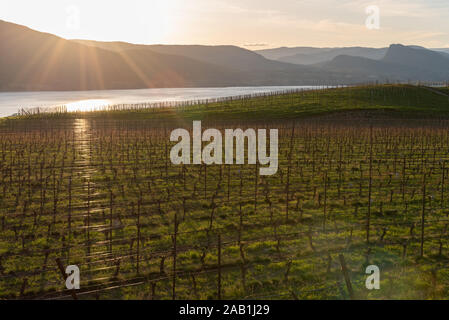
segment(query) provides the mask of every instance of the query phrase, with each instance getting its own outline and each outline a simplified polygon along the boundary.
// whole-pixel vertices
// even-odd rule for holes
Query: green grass
[[[443,93],[444,94],[449,95],[449,87],[443,87],[439,88],[435,88],[435,90],[437,90]]]
[[[183,272],[177,279],[178,298],[216,299],[217,233],[222,235],[223,297],[236,299],[270,297],[292,299],[292,292],[301,299],[348,299],[338,262],[338,254],[344,253],[355,289],[359,298],[409,298],[424,299],[448,297],[449,284],[443,272],[449,258],[446,232],[448,203],[444,195],[448,182],[442,183],[443,172],[447,175],[449,155],[442,141],[449,140],[446,128],[403,128],[392,126],[376,129],[374,135],[372,182],[371,243],[366,245],[366,222],[368,202],[369,150],[369,128],[365,126],[298,125],[293,142],[293,161],[289,165],[290,127],[280,125],[280,166],[278,175],[255,179],[254,166],[208,166],[206,179],[203,166],[188,166],[184,176],[181,168],[166,160],[164,132],[143,121],[85,121],[91,140],[65,122],[54,121],[60,125],[44,131],[24,126],[13,128],[1,135],[0,212],[1,298],[18,297],[24,278],[28,280],[26,295],[41,297],[64,288],[54,261],[58,256],[67,264],[75,264],[81,267],[83,289],[108,288],[118,281],[119,289],[100,291],[100,298],[150,298],[153,284],[157,284],[154,298],[170,300],[174,222],[176,213],[179,224],[177,270]],[[368,263],[379,265],[382,271],[382,290],[377,293],[364,290],[364,268]],[[425,173],[427,178],[426,221],[424,257],[420,258],[420,219],[422,207],[422,180]],[[136,263],[137,205],[141,202],[140,275]],[[133,287],[121,287],[129,281],[144,282]],[[289,200],[286,195],[287,175],[290,170]],[[435,270],[437,285],[435,289],[430,280]],[[117,260],[120,259],[120,273],[115,274]],[[403,256],[403,244],[407,244],[407,256]],[[326,189],[324,183],[325,173],[329,180]],[[110,249],[110,234],[115,241]],[[312,246],[307,235],[312,232]],[[166,262],[161,272],[161,258]],[[95,298],[92,293],[82,298]],[[324,203],[325,190],[327,198],[326,209]],[[113,192],[113,204],[108,196]],[[111,210],[113,226],[110,230]],[[440,239],[443,247],[439,255]]]
[[[379,111],[389,116],[419,118],[424,117],[449,117],[449,98],[434,92],[425,87],[406,85],[379,85],[377,86],[365,86],[307,91],[300,93],[255,98],[183,107],[169,108],[114,111],[102,111],[78,113],[44,114],[25,117],[29,119],[44,118],[82,118],[134,119],[186,121],[197,120],[224,121],[258,121],[295,119],[354,111]],[[438,89],[445,93],[449,89]]]
[[[28,297],[51,297],[54,291],[63,291],[64,283],[55,264],[55,258],[80,266],[82,291],[98,291],[99,298],[132,299],[171,299],[175,218],[178,223],[177,241],[176,290],[177,298],[212,299],[217,297],[217,235],[222,239],[222,295],[228,299],[293,299],[348,299],[338,260],[338,254],[344,254],[357,297],[364,299],[439,299],[449,297],[449,278],[446,270],[449,259],[449,228],[447,195],[449,184],[448,122],[418,120],[423,117],[447,117],[449,108],[447,98],[425,88],[392,85],[333,89],[175,109],[47,115],[8,119],[0,129],[0,298],[17,298],[26,279],[24,294]],[[279,129],[279,171],[275,176],[256,177],[254,165],[174,166],[166,156],[172,145],[167,137],[178,120],[190,128],[192,119],[213,123],[219,120],[230,121],[216,128],[267,126]],[[297,121],[293,138],[290,120],[341,112],[362,110],[393,119],[379,121]],[[381,269],[381,291],[368,291],[364,286],[365,266],[376,263]],[[420,251],[423,202],[426,221],[422,257]],[[368,206],[370,210],[370,243],[367,239]],[[368,193],[370,172],[372,185],[371,198]],[[94,299],[95,292],[80,297]],[[138,229],[140,233],[139,252],[137,248]],[[374,127],[371,141],[371,123]]]

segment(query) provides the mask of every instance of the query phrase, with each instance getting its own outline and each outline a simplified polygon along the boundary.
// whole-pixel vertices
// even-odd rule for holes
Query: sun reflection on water
[[[72,112],[81,111],[81,112],[90,111],[100,110],[109,105],[111,103],[107,100],[101,99],[89,99],[87,100],[82,100],[69,103],[65,105],[67,109],[68,112]]]

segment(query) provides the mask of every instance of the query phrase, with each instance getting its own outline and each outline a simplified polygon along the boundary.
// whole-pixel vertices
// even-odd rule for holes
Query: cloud
[[[421,45],[440,43],[441,46],[447,43],[447,33],[441,31],[449,29],[449,1],[445,0],[307,0],[300,1],[294,0],[278,0],[274,5],[272,0],[221,0],[222,8],[234,17],[233,23],[238,23],[240,17],[248,22],[246,24],[256,24],[262,34],[273,35],[275,29],[278,33],[277,38],[269,38],[264,41],[286,45],[304,45],[308,45],[305,40],[321,38],[313,40],[316,44],[327,40],[330,44],[335,40],[342,41],[341,45],[348,43],[365,43],[372,40],[372,46],[388,45],[390,41],[397,43],[410,43],[415,41]],[[380,7],[381,21],[381,31],[368,31],[365,26],[366,15],[365,8],[371,5],[376,5]]]
[[[343,46],[352,45],[385,46],[391,43],[414,43],[426,46],[431,45],[446,46],[448,42],[448,34],[444,31],[449,29],[449,0],[253,0],[129,0],[125,3],[105,0],[77,0],[82,10],[82,30],[75,36],[100,40],[119,40],[143,43],[151,43],[155,41],[162,43],[199,44],[263,44],[268,43],[272,46],[316,45],[323,46]],[[53,1],[43,0],[36,4],[27,0],[0,0],[0,18],[23,24],[63,36],[75,37],[67,33],[65,29],[65,4],[75,2],[68,0],[60,0],[57,5]],[[379,5],[381,19],[380,30],[366,30],[365,23],[367,16],[365,8],[370,5]]]

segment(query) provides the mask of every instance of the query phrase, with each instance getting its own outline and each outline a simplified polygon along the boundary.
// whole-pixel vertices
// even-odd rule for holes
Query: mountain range
[[[335,48],[324,48],[302,47],[294,47],[292,48],[283,47],[274,49],[258,50],[256,52],[269,59],[286,62],[297,64],[312,65],[318,63],[329,61],[340,55],[358,56],[373,59],[381,59],[387,52],[388,48],[371,48],[357,47]]]
[[[380,48],[354,47],[330,48],[298,47],[282,47],[270,49],[258,50],[254,51],[268,59],[296,64],[311,65],[319,63],[327,62],[341,55],[347,55],[367,58],[375,60],[379,60],[383,58],[389,49],[388,47]],[[439,52],[449,56],[449,48],[436,48],[430,50]],[[418,46],[409,46],[409,48],[422,49],[426,49]]]
[[[0,91],[68,90],[129,89],[164,87],[260,86],[277,85],[349,84],[372,81],[449,81],[449,49],[435,49],[431,50],[415,46],[392,45],[388,48],[365,48],[361,47],[339,48],[316,48],[310,47],[282,48],[252,51],[235,46],[169,45],[143,45],[120,42],[105,42],[85,40],[67,40],[51,34],[39,32],[20,25],[0,20]]]

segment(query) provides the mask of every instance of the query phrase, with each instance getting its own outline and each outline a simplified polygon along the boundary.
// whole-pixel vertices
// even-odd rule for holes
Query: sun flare
[[[80,111],[82,112],[87,111],[91,111],[101,109],[109,105],[111,103],[107,100],[101,99],[89,99],[87,100],[82,100],[74,102],[69,103],[65,105],[67,109],[68,112],[73,112]]]

